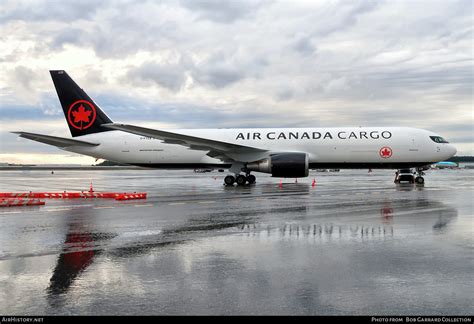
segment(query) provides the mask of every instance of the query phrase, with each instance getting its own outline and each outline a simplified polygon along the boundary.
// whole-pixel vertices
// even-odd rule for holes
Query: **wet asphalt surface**
[[[147,191],[149,199],[123,202],[106,199],[70,199],[46,200],[46,206],[0,208],[0,314],[13,315],[337,315],[470,315],[474,312],[473,243],[473,189],[474,169],[427,171],[425,186],[393,184],[393,171],[342,170],[337,173],[312,172],[307,179],[284,179],[281,188],[279,179],[257,174],[257,185],[229,188],[222,185],[225,174],[216,172],[196,174],[191,171],[54,171],[0,171],[0,188],[2,192],[88,190],[91,180],[96,191]]]

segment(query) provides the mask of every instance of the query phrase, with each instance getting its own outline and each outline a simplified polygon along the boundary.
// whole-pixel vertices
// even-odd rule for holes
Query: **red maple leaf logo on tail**
[[[86,111],[83,105],[80,105],[80,106],[77,111],[73,111],[72,114],[74,118],[74,123],[76,123],[76,124],[80,122],[88,123],[91,112],[92,111]]]
[[[92,126],[96,118],[96,112],[95,108],[89,101],[83,100],[78,100],[71,105],[68,112],[67,117],[70,126],[79,130],[84,130]]]

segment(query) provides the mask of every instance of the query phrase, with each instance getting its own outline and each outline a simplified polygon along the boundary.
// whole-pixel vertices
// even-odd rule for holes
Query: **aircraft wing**
[[[52,145],[60,148],[64,148],[72,146],[85,146],[89,147],[93,146],[97,146],[100,144],[85,141],[66,138],[46,135],[32,133],[24,132],[11,132],[17,134],[21,137],[25,138],[50,145]]]
[[[134,134],[144,136],[160,139],[165,143],[182,145],[194,150],[209,151],[207,155],[216,158],[223,160],[240,160],[239,156],[251,156],[257,158],[268,151],[258,148],[230,143],[199,137],[187,135],[171,132],[131,125],[115,123],[111,123],[109,124],[102,124],[101,126]]]

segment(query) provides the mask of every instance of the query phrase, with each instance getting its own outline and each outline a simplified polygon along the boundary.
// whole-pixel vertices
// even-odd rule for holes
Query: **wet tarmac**
[[[0,314],[23,315],[352,315],[470,315],[474,312],[473,243],[473,188],[474,170],[445,170],[427,171],[425,186],[393,184],[393,171],[377,170],[369,174],[366,170],[319,173],[311,172],[310,177],[295,183],[293,179],[280,180],[263,175],[257,176],[257,185],[229,188],[222,186],[224,174],[215,172],[196,174],[191,171],[106,171],[0,171],[0,192],[88,190],[91,180],[96,191],[147,191],[149,199],[123,202],[106,199],[80,199],[46,200],[46,206],[5,208],[0,209]]]

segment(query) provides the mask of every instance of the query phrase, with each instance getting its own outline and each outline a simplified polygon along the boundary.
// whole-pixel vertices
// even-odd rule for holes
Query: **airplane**
[[[287,178],[307,177],[310,169],[400,169],[415,168],[417,172],[416,183],[424,184],[423,173],[431,164],[448,159],[456,153],[456,148],[439,135],[427,130],[408,127],[348,127],[326,128],[253,128],[231,129],[182,129],[164,130],[113,122],[105,113],[73,80],[64,70],[51,70],[50,73],[62,107],[72,138],[66,138],[21,131],[13,132],[24,138],[55,146],[63,150],[93,157],[141,167],[169,169],[228,169],[230,174],[223,179],[226,186],[253,184],[257,181],[252,172],[268,173],[274,177]]]
[[[446,169],[446,168],[450,169],[454,169],[459,168],[459,164],[455,162],[447,161],[440,161],[442,162],[438,162],[430,166],[435,169]]]

